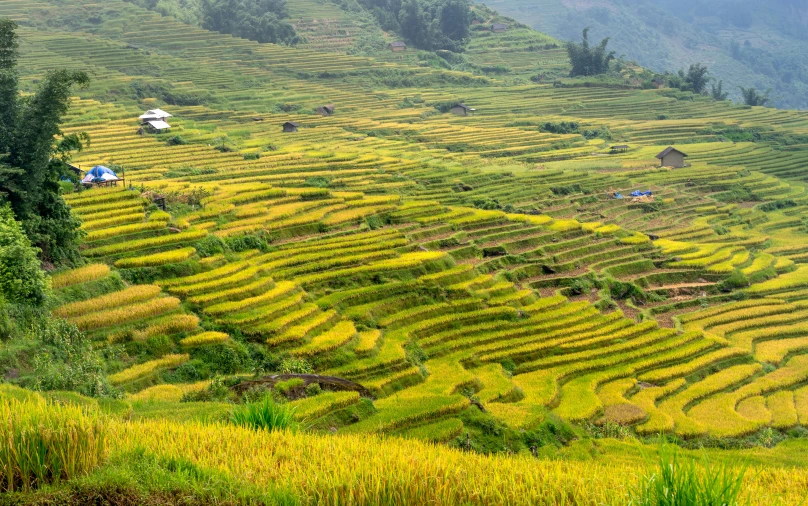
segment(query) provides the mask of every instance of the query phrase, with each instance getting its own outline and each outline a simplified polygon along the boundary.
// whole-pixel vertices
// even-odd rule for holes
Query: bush
[[[93,344],[75,325],[64,320],[48,318],[37,324],[32,331],[42,345],[33,362],[34,371],[33,388],[44,391],[63,390],[75,391],[91,397],[114,397],[119,394],[112,388],[107,380],[101,355],[94,349]]]
[[[244,160],[258,160],[262,157],[260,153],[248,153],[243,156]]]
[[[712,464],[705,459],[700,467],[691,459],[683,460],[675,450],[662,445],[659,451],[658,471],[650,476],[645,476],[637,486],[631,503],[638,506],[737,505],[746,468],[736,470],[725,464]]]
[[[8,302],[38,306],[42,305],[46,298],[48,290],[48,284],[44,273],[40,268],[38,257],[39,250],[33,247],[22,229],[21,225],[16,221],[10,207],[5,206],[0,209],[0,294]]]
[[[3,398],[0,402],[0,439],[3,443],[0,447],[0,492],[27,492],[45,485],[71,479],[90,472],[102,463],[106,449],[107,430],[102,420],[77,406],[65,405],[51,405],[39,399],[21,401]]]
[[[187,140],[186,142],[181,136],[177,135],[167,138],[166,143],[170,146],[183,145],[187,144]]]
[[[297,430],[298,426],[294,419],[294,410],[287,405],[279,404],[274,401],[271,396],[267,395],[260,401],[236,407],[232,412],[230,420],[235,425],[260,430],[276,431],[277,430]]]
[[[310,363],[304,359],[290,358],[285,358],[280,365],[280,372],[283,374],[313,374],[313,369]]]

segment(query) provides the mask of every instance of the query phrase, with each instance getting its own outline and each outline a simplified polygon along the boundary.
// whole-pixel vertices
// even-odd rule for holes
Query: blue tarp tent
[[[642,192],[638,190],[636,190],[629,195],[632,197],[651,196],[652,196],[652,192],[650,191]]]
[[[99,183],[120,180],[112,170],[105,166],[97,165],[87,172],[85,176],[82,180],[82,183]]]
[[[615,192],[613,196],[614,199],[622,199],[624,198],[622,194],[618,192]]]

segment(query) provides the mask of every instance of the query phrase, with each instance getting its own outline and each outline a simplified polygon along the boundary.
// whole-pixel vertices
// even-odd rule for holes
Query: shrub
[[[166,143],[170,146],[183,145],[187,144],[187,140],[186,142],[181,136],[177,135],[167,138]]]
[[[10,207],[6,206],[0,208],[0,292],[5,300],[13,303],[28,304],[39,306],[45,301],[48,289],[47,280],[42,270],[37,256],[39,251],[31,245],[20,224],[15,219]]]
[[[286,405],[276,403],[271,396],[267,395],[261,401],[236,407],[232,412],[230,420],[235,425],[260,430],[274,431],[281,430],[296,430],[298,426],[294,418],[294,409]]]
[[[41,342],[40,352],[34,357],[34,380],[31,386],[38,390],[48,391],[55,390],[67,390],[76,391],[84,395],[95,397],[107,397],[118,395],[106,379],[102,357],[94,350],[93,343],[73,324],[61,319],[45,319],[34,328],[33,332]]]
[[[286,358],[281,363],[280,368],[280,372],[284,374],[313,374],[313,369],[310,363],[306,359]]]
[[[736,470],[724,464],[713,465],[705,459],[700,467],[691,459],[683,460],[674,449],[662,446],[659,451],[659,468],[657,472],[643,478],[635,491],[632,503],[638,506],[722,505],[730,506],[737,505],[745,469]]]
[[[0,400],[0,439],[3,443],[0,447],[0,492],[28,491],[63,480],[69,480],[92,471],[101,464],[106,450],[107,430],[102,420],[79,407],[68,405],[50,405],[41,400],[20,401],[6,398]]]
[[[261,159],[261,154],[259,153],[248,153],[243,156],[244,160],[252,161]]]

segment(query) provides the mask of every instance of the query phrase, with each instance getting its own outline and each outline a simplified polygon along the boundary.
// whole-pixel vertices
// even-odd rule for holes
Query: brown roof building
[[[661,167],[682,168],[686,166],[685,158],[689,156],[687,154],[673,147],[668,147],[655,157],[661,161]]]

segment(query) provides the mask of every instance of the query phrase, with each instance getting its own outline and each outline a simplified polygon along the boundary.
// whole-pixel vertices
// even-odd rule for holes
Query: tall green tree
[[[78,244],[81,237],[78,221],[72,217],[66,204],[59,194],[59,179],[68,173],[66,162],[74,150],[80,150],[89,139],[84,135],[63,135],[60,125],[69,108],[72,91],[77,86],[86,86],[89,81],[87,74],[79,71],[53,70],[47,73],[37,91],[32,95],[21,98],[17,84],[17,46],[16,23],[7,20],[0,22],[0,57],[2,61],[0,103],[4,105],[2,112],[5,129],[0,136],[0,200],[9,204],[33,244],[40,249],[41,260],[58,264],[79,261]]]
[[[744,101],[745,105],[752,106],[765,106],[771,101],[767,94],[758,92],[755,88],[751,87],[749,88],[739,87]]]
[[[716,84],[711,84],[711,95],[714,100],[719,101],[724,101],[728,99],[729,93],[724,91],[723,90],[723,81],[720,81]]]
[[[596,46],[591,46],[588,37],[590,28],[583,29],[582,40],[580,44],[571,41],[567,43],[567,50],[570,60],[572,68],[570,74],[571,77],[600,75],[609,72],[609,63],[615,59],[615,51],[606,51],[610,38],[605,38]]]
[[[16,119],[18,103],[18,75],[16,66],[17,62],[19,45],[16,30],[16,23],[8,19],[0,19],[0,153],[7,153],[11,144],[11,135]]]
[[[697,63],[698,64],[691,64],[686,74],[683,69],[679,71],[679,76],[683,81],[683,85],[681,88],[685,91],[691,91],[697,94],[701,94],[705,93],[708,84],[712,78],[709,75],[709,71],[707,67]]]
[[[31,244],[21,226],[16,220],[11,208],[7,205],[0,208],[0,292],[3,302],[37,306],[42,305],[46,298],[48,286],[37,256],[38,251]]]

